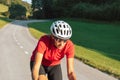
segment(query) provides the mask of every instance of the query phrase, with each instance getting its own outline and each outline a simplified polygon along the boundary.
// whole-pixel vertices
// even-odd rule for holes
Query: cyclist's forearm
[[[67,71],[68,75],[72,73],[73,71],[74,73],[74,61],[73,60],[75,59],[72,58],[68,58],[67,61]]]
[[[42,59],[43,55],[44,54],[42,54],[38,52],[37,51],[35,58],[35,60],[32,72],[33,80],[38,80],[39,76],[39,71]]]
[[[74,58],[68,58],[67,61],[67,69],[68,79],[71,80],[76,80],[76,77],[74,71]]]
[[[34,68],[32,72],[32,76],[33,80],[38,80],[39,75],[38,74],[38,70]]]
[[[74,72],[72,72],[68,74],[68,79],[71,80],[76,80],[76,76]]]

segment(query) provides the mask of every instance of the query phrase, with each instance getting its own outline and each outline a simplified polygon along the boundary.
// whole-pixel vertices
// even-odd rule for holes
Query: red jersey
[[[42,36],[38,42],[38,43],[35,49],[32,54],[31,59],[31,61],[34,61],[36,53],[38,52],[42,54],[43,54],[42,64],[46,66],[51,66],[55,65],[60,64],[60,60],[64,57],[65,54],[67,58],[73,58],[74,56],[74,46],[71,40],[67,40],[65,45],[62,49],[56,48],[54,44],[54,40],[52,39],[50,35],[44,35],[46,36]]]

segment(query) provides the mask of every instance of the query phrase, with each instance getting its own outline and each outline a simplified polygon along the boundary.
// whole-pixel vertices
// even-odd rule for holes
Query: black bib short
[[[62,74],[61,65],[59,64],[60,65],[50,66],[46,66],[42,65],[40,66],[39,75],[47,75],[48,76],[48,80],[62,80]],[[32,60],[30,63],[31,72],[33,67],[34,62]]]

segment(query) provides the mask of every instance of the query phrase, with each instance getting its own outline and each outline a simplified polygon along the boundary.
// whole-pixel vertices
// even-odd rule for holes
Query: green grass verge
[[[10,20],[9,19],[4,17],[0,17],[0,29],[4,27],[4,25],[5,25],[10,22],[12,21]]]
[[[75,48],[76,50],[75,54],[76,58],[80,59],[82,61],[87,64],[111,75],[113,75],[118,78],[120,78],[120,51],[119,53],[120,47],[120,24],[106,23],[93,22],[76,20],[65,20],[72,26],[73,32],[72,40],[75,44]],[[53,21],[48,21],[50,22],[44,22],[32,23],[28,24],[28,25],[33,36],[34,36],[38,39],[44,34],[50,34],[49,27]]]
[[[8,23],[12,21],[7,19],[9,18],[4,17],[6,16],[0,15],[0,28],[1,28]],[[8,11],[8,6],[6,6],[2,4],[0,4],[0,13]]]

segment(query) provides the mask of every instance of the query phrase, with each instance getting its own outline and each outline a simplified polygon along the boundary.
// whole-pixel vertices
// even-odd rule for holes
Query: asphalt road
[[[31,21],[14,21],[14,22],[7,24],[4,28],[0,29],[0,80],[31,80],[31,76],[29,64],[31,54],[37,43],[37,40],[33,38],[29,32],[29,31],[26,24],[29,22],[33,22]],[[117,80],[117,79],[98,70],[88,66],[81,62],[76,59],[75,60],[75,70],[77,78],[77,80]],[[63,77],[64,79],[62,80],[69,80],[67,79],[65,57],[62,61],[62,65]],[[40,20],[38,21],[42,22],[45,20]],[[33,20],[34,22],[37,20]]]

